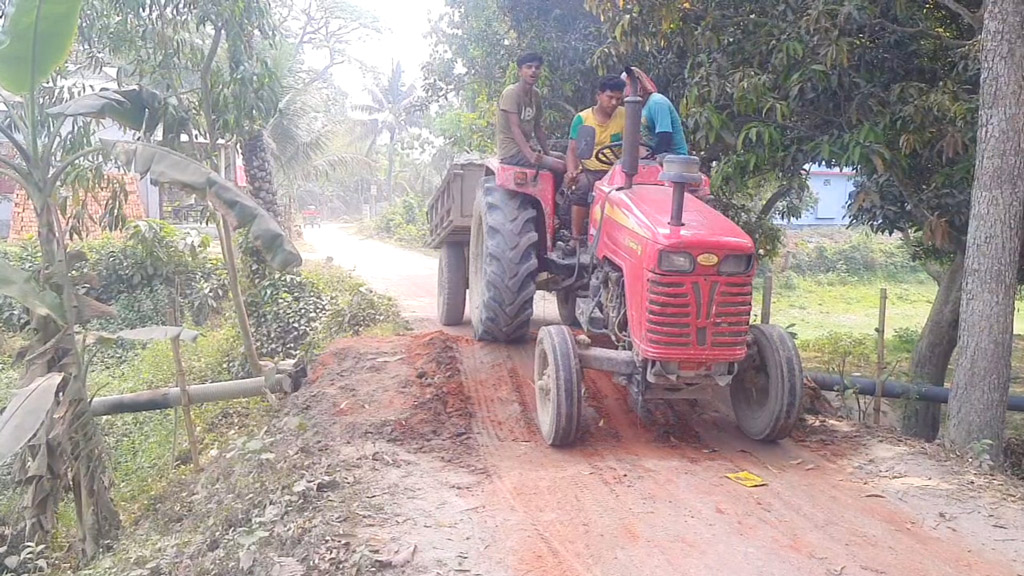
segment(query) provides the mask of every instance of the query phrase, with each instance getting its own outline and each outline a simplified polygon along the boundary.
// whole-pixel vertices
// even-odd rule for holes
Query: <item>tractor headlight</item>
[[[693,272],[695,262],[693,256],[686,252],[675,252],[663,251],[659,254],[658,265],[661,270],[666,272],[685,273]]]
[[[723,275],[740,275],[749,273],[753,265],[753,255],[728,255],[722,259],[719,269],[719,273]]]

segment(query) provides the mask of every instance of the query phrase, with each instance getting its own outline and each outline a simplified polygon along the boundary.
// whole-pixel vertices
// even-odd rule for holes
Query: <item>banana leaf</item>
[[[146,327],[118,332],[114,337],[132,340],[143,341],[150,341],[178,339],[192,343],[196,342],[199,336],[199,332],[182,327],[174,326],[149,326]]]
[[[68,57],[76,34],[82,0],[12,0],[6,5],[3,28],[0,32],[0,86],[15,94],[27,94],[51,75]]]
[[[181,154],[159,146],[142,142],[103,140],[102,144],[123,165],[141,176],[149,175],[153,181],[188,188],[212,204],[215,210],[226,218],[230,227],[235,230],[248,228],[251,241],[263,254],[272,268],[279,271],[285,271],[301,266],[302,257],[274,219],[249,196],[209,168]]]
[[[163,120],[165,101],[161,94],[148,88],[139,86],[130,88],[114,90],[102,89],[98,92],[82,96],[47,110],[48,115],[80,116],[96,119],[110,119],[126,127],[151,135]]]
[[[53,403],[57,388],[64,378],[64,373],[50,373],[39,378],[17,392],[0,415],[0,464],[5,461],[19,450],[31,439],[45,419],[48,411]]]
[[[10,297],[35,313],[46,315],[62,323],[66,323],[66,316],[64,308],[57,294],[51,291],[42,289],[36,281],[33,275],[11,265],[4,260],[0,260],[0,294]]]

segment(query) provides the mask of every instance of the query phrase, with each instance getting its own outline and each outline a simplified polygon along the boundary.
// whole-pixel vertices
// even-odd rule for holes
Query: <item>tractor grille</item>
[[[661,348],[715,349],[723,352],[727,349],[745,349],[751,310],[752,289],[749,278],[668,276],[648,274],[647,336],[651,345]]]

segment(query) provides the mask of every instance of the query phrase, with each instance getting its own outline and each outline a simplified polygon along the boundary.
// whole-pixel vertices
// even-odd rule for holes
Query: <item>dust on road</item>
[[[585,433],[578,447],[556,450],[543,445],[533,421],[532,344],[515,347],[471,341],[465,326],[449,332],[432,331],[436,259],[358,237],[349,230],[328,227],[306,233],[318,256],[331,255],[337,264],[352,269],[374,286],[397,297],[423,333],[381,340],[363,339],[339,342],[314,368],[309,408],[323,415],[321,424],[366,441],[385,442],[409,452],[405,474],[389,479],[392,511],[413,518],[394,529],[402,538],[419,543],[416,563],[402,573],[475,573],[488,575],[674,575],[678,574],[1011,575],[1024,573],[1024,547],[1019,539],[1024,520],[1019,503],[1000,501],[990,492],[996,481],[965,476],[931,460],[925,447],[911,443],[885,443],[851,432],[840,450],[824,441],[838,433],[832,429],[811,431],[804,440],[767,445],[746,440],[737,430],[728,411],[717,402],[672,404],[651,424],[641,425],[628,407],[623,390],[605,374],[587,372]],[[768,485],[750,490],[730,481],[724,474],[748,469],[767,480]]]

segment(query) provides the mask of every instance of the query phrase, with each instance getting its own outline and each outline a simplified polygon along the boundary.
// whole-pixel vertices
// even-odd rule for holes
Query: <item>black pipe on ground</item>
[[[883,397],[890,398],[904,398],[943,404],[948,403],[950,388],[930,386],[917,386],[901,382],[889,380],[884,383],[882,393]],[[876,382],[872,379],[860,377],[845,377],[845,383],[838,375],[825,373],[809,373],[805,375],[823,391],[840,392],[847,391],[862,395],[871,396],[875,395]],[[1024,412],[1024,396],[1010,396],[1007,407],[1008,411]]]

